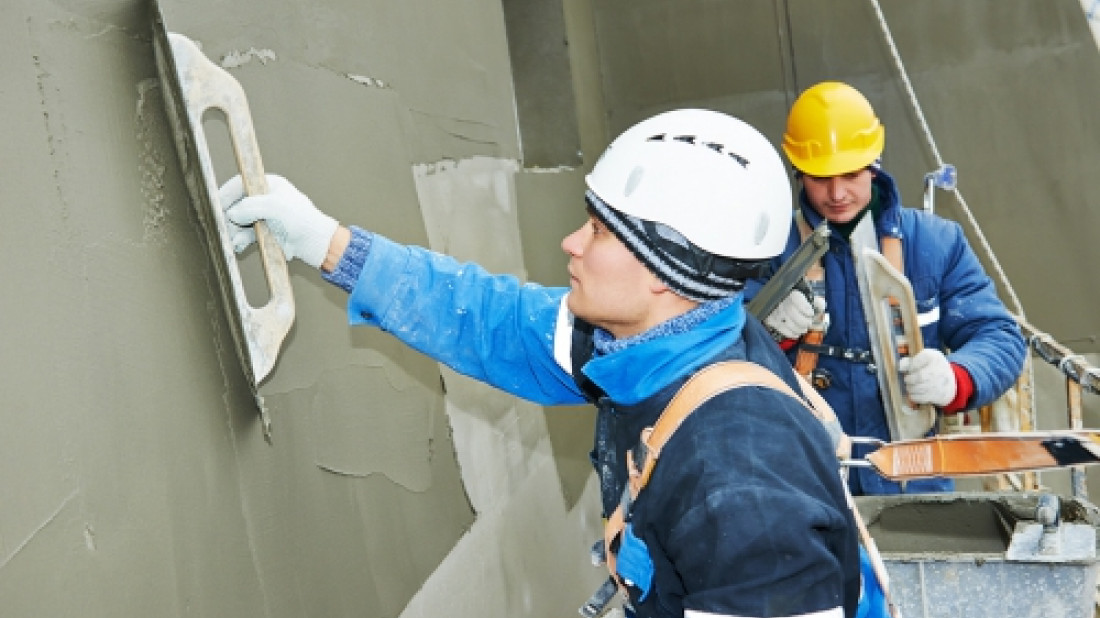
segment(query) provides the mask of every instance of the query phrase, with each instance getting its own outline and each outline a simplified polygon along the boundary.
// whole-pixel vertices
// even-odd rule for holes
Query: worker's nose
[[[583,238],[587,225],[585,225],[563,238],[561,245],[562,249],[566,254],[574,257],[580,254],[583,243]]]

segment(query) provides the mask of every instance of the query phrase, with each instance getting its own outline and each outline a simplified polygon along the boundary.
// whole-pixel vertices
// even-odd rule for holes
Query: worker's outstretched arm
[[[516,395],[544,404],[572,404],[584,401],[565,363],[559,363],[555,356],[566,359],[573,332],[571,318],[563,305],[568,288],[553,288],[521,283],[515,276],[490,274],[475,263],[461,263],[450,257],[418,247],[402,245],[362,229],[344,227],[322,212],[285,178],[268,175],[269,194],[247,197],[234,179],[223,185],[220,196],[228,218],[238,227],[233,232],[235,248],[240,252],[255,240],[250,227],[257,220],[265,220],[289,258],[295,257],[326,272],[324,278],[350,292],[348,311],[351,324],[378,326],[412,347],[462,373]]]

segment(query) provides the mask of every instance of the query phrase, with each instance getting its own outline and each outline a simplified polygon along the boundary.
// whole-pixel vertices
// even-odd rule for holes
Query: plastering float
[[[224,304],[239,358],[260,409],[265,437],[270,439],[270,421],[258,388],[273,369],[284,340],[294,322],[295,306],[285,255],[265,223],[259,220],[254,227],[261,261],[270,296],[267,303],[259,307],[253,307],[246,297],[239,265],[230,234],[230,228],[218,198],[218,186],[202,121],[207,110],[216,109],[223,113],[246,195],[267,193],[266,179],[245,94],[238,81],[206,57],[195,43],[183,35],[167,31],[158,6],[153,9],[154,48],[160,81],[184,177],[192,203],[198,214],[216,270]]]

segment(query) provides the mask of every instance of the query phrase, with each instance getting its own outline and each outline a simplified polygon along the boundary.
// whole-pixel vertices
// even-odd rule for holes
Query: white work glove
[[[816,296],[812,305],[804,293],[796,289],[791,291],[783,301],[764,320],[765,325],[774,333],[786,339],[795,339],[800,337],[810,329],[815,315],[825,310],[825,299],[821,296]]]
[[[926,348],[913,357],[902,358],[899,363],[899,370],[903,373],[906,389],[910,400],[915,404],[931,404],[941,408],[953,401],[957,393],[957,387],[954,374],[949,362],[941,351],[936,349]]]
[[[325,259],[333,236],[339,225],[335,219],[319,211],[308,198],[283,177],[269,174],[266,178],[269,193],[246,197],[240,176],[234,176],[219,188],[219,199],[225,211],[235,251],[239,253],[255,241],[255,233],[251,226],[258,220],[264,220],[281,247],[288,261],[296,257],[315,268],[319,268]]]

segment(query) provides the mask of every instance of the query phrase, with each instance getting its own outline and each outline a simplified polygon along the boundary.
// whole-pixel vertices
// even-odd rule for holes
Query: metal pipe
[[[1069,379],[1078,384],[1086,391],[1095,394],[1100,394],[1100,370],[1086,362],[1083,357],[1055,341],[1051,335],[1038,330],[1020,317],[1016,316],[1017,321],[1027,340],[1030,348],[1035,351],[1037,355],[1049,364],[1055,367]]]

